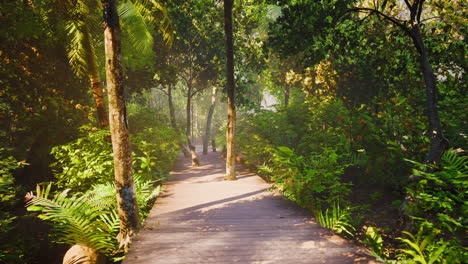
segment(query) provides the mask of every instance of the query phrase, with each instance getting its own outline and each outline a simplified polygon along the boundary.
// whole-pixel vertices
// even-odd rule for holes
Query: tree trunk
[[[94,101],[96,106],[98,121],[101,128],[106,128],[109,124],[108,117],[106,109],[105,104],[102,85],[99,74],[98,69],[94,47],[92,43],[91,35],[87,26],[83,26],[83,35],[82,44],[85,48],[84,49],[88,51],[85,57],[88,73],[88,78],[89,78]]]
[[[443,136],[442,129],[437,107],[437,97],[438,91],[436,83],[436,79],[431,65],[428,59],[427,51],[423,42],[419,26],[418,24],[414,23],[412,27],[411,36],[420,56],[420,62],[425,83],[426,97],[427,113],[429,121],[429,134],[431,146],[429,151],[424,161],[425,164],[431,164],[439,162],[442,155],[448,147],[448,140]]]
[[[217,152],[216,146],[216,142],[214,136],[211,141],[212,146],[212,150],[213,152]]]
[[[102,0],[105,27],[104,32],[104,39],[106,58],[106,72],[109,103],[109,117],[113,151],[116,191],[118,210],[120,222],[120,231],[117,237],[121,248],[127,249],[131,238],[140,227],[140,222],[139,211],[135,191],[132,168],[132,159],[128,129],[124,96],[123,77],[121,61],[121,45],[119,20],[116,7],[116,2],[113,0]]]
[[[205,135],[203,141],[203,154],[205,154],[205,156],[208,152],[208,147],[211,134],[211,127],[212,119],[214,111],[216,104],[216,97],[217,87],[213,87],[212,90],[211,107],[210,105],[209,111],[207,117],[207,121]]]
[[[226,180],[237,180],[235,173],[235,124],[236,120],[235,97],[234,65],[233,50],[233,39],[232,18],[233,0],[224,0],[224,12],[226,49],[226,63],[227,71],[226,69],[228,101],[228,119],[226,140],[227,142],[226,167]]]
[[[176,120],[174,107],[172,97],[172,86],[173,85],[169,84],[168,89],[168,95],[169,115],[172,128],[179,133],[180,131],[177,125]],[[183,153],[186,158],[190,157],[190,153],[187,149],[182,141],[181,142],[180,140],[179,145]]]
[[[190,151],[192,162],[192,166],[196,167],[200,166],[200,164],[198,158],[196,154],[195,146],[193,145],[190,137],[191,135],[191,106],[192,92],[192,88],[190,84],[188,86],[187,100],[186,111],[187,118],[186,125],[186,135],[187,141]]]
[[[443,153],[448,147],[449,143],[447,139],[443,136],[442,129],[437,107],[437,95],[438,91],[436,83],[436,79],[423,42],[419,26],[417,23],[413,23],[411,33],[410,35],[416,48],[418,51],[423,77],[425,82],[427,114],[429,121],[429,127],[428,131],[430,139],[430,149],[423,163],[426,164],[434,164],[440,161]],[[407,192],[400,208],[400,214],[402,217],[404,229],[408,231],[411,227],[413,222],[411,208],[416,206],[417,199]],[[412,175],[408,178],[410,182],[417,182],[423,179],[423,176],[416,175]]]
[[[172,84],[168,85],[168,98],[169,114],[171,125],[173,129],[177,131],[177,127],[175,113],[172,97]]]

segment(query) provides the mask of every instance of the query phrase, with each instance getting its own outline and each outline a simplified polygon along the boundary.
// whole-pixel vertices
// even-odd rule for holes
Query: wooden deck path
[[[183,263],[292,263],[334,263],[338,264],[355,263],[377,263],[364,253],[365,251],[354,246],[316,224],[312,215],[284,198],[276,192],[271,190],[271,186],[254,174],[245,170],[239,171],[238,181],[223,181],[225,161],[219,157],[219,153],[211,153],[207,155],[200,155],[202,166],[197,168],[190,168],[188,159],[180,159],[177,163],[170,180],[166,185],[164,194],[157,200],[143,228],[136,237],[123,264],[147,264],[160,263],[164,264]]]

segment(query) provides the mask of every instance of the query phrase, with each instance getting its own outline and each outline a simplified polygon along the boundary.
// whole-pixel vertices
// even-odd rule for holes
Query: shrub
[[[110,131],[103,129],[99,130],[91,131],[85,136],[81,137],[76,140],[66,144],[54,147],[51,152],[56,161],[50,165],[57,179],[56,186],[60,189],[70,188],[75,192],[85,192],[94,184],[106,183],[113,179],[113,168],[112,147],[110,142]],[[86,126],[81,129],[85,130]]]
[[[20,190],[20,188],[15,185],[14,181],[13,172],[17,169],[27,165],[25,162],[16,160],[13,156],[8,156],[6,150],[0,147],[0,241],[3,241],[0,245],[0,262],[11,263],[18,263],[22,261],[21,257],[23,254],[18,246],[13,243],[9,243],[11,237],[9,233],[16,227],[14,222],[16,218],[12,212],[19,200],[17,195]]]
[[[90,189],[92,185],[99,184],[103,184],[112,181],[114,177],[114,172],[112,152],[112,147],[109,141],[110,133],[108,130],[96,130],[90,132],[86,135],[70,143],[54,147],[50,153],[57,159],[51,166],[57,179],[56,184],[59,189],[71,188],[73,192],[79,192],[83,193]],[[148,128],[139,133],[130,136],[133,143],[133,165],[135,174],[145,180],[150,180],[155,181],[164,178],[166,173],[171,169],[179,151],[178,143],[178,134],[171,129],[164,126],[157,128]]]
[[[350,193],[349,185],[352,183],[343,182],[340,177],[343,173],[346,166],[339,162],[340,156],[332,149],[324,149],[322,153],[312,153],[307,157],[296,155],[289,147],[278,147],[272,152],[273,157],[269,165],[261,167],[263,171],[268,172],[271,176],[271,180],[275,186],[283,192],[285,196],[302,206],[310,208],[314,210],[331,207],[335,202],[344,203],[344,197]]]

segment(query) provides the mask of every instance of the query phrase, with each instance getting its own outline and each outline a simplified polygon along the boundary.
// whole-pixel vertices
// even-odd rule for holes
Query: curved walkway
[[[219,157],[219,153],[211,153],[207,155],[200,155],[202,166],[197,168],[190,167],[189,159],[179,159],[162,196],[158,198],[143,228],[135,238],[128,254],[123,263],[128,264],[219,263],[295,263],[334,263],[338,264],[355,263],[376,263],[364,253],[365,251],[354,246],[316,224],[312,215],[271,189],[270,185],[254,174],[239,168],[238,181],[223,181],[225,160]]]

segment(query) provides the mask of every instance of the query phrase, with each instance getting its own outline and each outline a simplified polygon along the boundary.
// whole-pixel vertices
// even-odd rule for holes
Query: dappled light
[[[0,263],[17,264],[96,263],[264,263],[402,263],[463,264],[468,257],[466,236],[467,151],[466,27],[466,0],[113,0],[1,0],[0,11]]]

